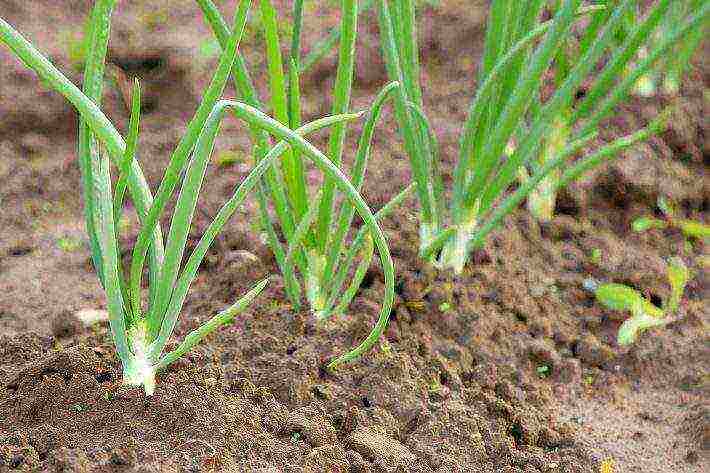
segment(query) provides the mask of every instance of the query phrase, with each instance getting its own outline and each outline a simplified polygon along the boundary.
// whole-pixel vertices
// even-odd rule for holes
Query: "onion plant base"
[[[469,247],[478,229],[478,220],[475,211],[468,212],[464,220],[456,226],[454,235],[443,246],[437,266],[441,269],[453,270],[454,274],[461,274],[468,259],[469,255]]]
[[[313,313],[317,320],[323,320],[327,315],[326,310],[327,298],[327,290],[328,286],[324,285],[324,271],[326,263],[326,259],[324,255],[320,254],[314,250],[310,250],[307,255],[308,261],[309,271],[304,280],[306,295],[308,302]]]
[[[550,222],[554,216],[557,199],[557,187],[562,174],[560,169],[554,169],[542,179],[540,183],[530,193],[527,198],[527,207],[531,214],[540,222]],[[571,111],[562,111],[552,123],[549,135],[545,137],[544,142],[535,167],[539,169],[563,152],[568,145],[572,132],[569,122]],[[520,168],[523,183],[529,177],[525,168]]]
[[[128,333],[128,341],[131,348],[131,355],[124,363],[123,383],[127,385],[144,387],[146,395],[150,396],[154,394],[156,385],[154,363],[149,357],[149,345],[148,330],[145,322],[139,322],[130,329]]]

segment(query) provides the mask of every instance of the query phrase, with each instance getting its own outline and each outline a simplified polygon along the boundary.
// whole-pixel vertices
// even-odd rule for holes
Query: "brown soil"
[[[105,301],[91,269],[83,228],[75,150],[75,115],[59,96],[45,90],[4,48],[0,48],[0,331],[0,470],[83,471],[435,472],[594,472],[610,457],[620,472],[702,472],[709,460],[707,275],[697,258],[708,250],[701,241],[688,244],[674,231],[633,234],[628,225],[637,215],[653,213],[658,195],[670,196],[688,218],[708,221],[709,182],[706,178],[709,146],[706,122],[708,64],[700,64],[683,90],[681,109],[668,132],[581,181],[562,196],[554,222],[538,226],[523,209],[508,219],[460,279],[440,275],[418,262],[414,205],[386,223],[398,276],[398,297],[385,341],[359,361],[329,374],[324,362],[361,340],[375,319],[383,286],[381,270],[374,264],[348,315],[321,325],[286,305],[279,277],[234,325],[218,333],[160,376],[156,395],[147,399],[140,390],[124,388],[105,322],[85,327],[72,319],[76,310],[105,308]],[[140,147],[142,164],[151,183],[157,182],[168,155],[197,102],[216,60],[200,54],[200,41],[211,38],[192,1],[182,0],[156,7],[153,2],[119,2],[109,61],[141,79],[147,92]],[[455,0],[437,9],[427,8],[421,32],[427,107],[440,136],[445,162],[454,160],[458,127],[465,116],[483,33],[484,3]],[[273,261],[253,231],[254,203],[250,203],[217,241],[192,292],[177,331],[180,338],[231,301],[264,274],[277,272]],[[630,284],[656,300],[667,295],[663,259],[680,253],[696,272],[683,301],[681,321],[646,334],[630,349],[615,344],[619,315],[601,309],[582,287],[586,277]],[[4,1],[0,14],[30,38],[78,83],[65,39],[83,23],[89,1]],[[365,195],[376,209],[408,182],[408,169],[388,113],[376,139]],[[371,13],[362,22],[354,106],[363,108],[386,78],[375,42],[377,28]],[[245,162],[211,168],[194,238],[248,168]],[[307,118],[326,114],[334,63],[326,61],[303,79]],[[669,101],[662,98],[635,101],[605,128],[605,138],[631,131]],[[249,141],[242,125],[227,121],[217,148],[248,154]],[[328,7],[313,7],[305,41],[311,45],[335,19]],[[104,107],[121,130],[128,116],[117,88],[110,83]],[[264,69],[258,39],[251,38],[242,49],[256,72]],[[124,246],[135,240],[136,224],[131,219]],[[593,264],[590,253],[600,248],[602,260]],[[245,259],[244,250],[258,256],[258,264]]]

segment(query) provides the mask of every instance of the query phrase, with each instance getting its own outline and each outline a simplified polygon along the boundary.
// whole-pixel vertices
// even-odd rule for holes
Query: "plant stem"
[[[535,218],[540,222],[548,222],[553,219],[557,196],[556,185],[560,178],[562,172],[558,169],[555,169],[542,179],[538,186],[529,194],[527,201],[528,209]],[[544,144],[540,153],[536,169],[542,168],[545,164],[563,151],[567,146],[570,134],[570,127],[568,120],[571,113],[563,111],[553,122],[549,134],[545,139]]]
[[[289,115],[288,96],[278,33],[277,12],[270,0],[259,0],[265,38],[268,70],[271,95],[271,101],[274,117],[284,125],[290,125]],[[305,176],[302,161],[294,156],[290,149],[285,152],[282,165],[284,172],[285,185],[291,207],[296,215],[296,224],[307,210],[307,190]]]
[[[153,396],[156,384],[154,362],[149,355],[148,329],[144,321],[140,321],[129,330],[129,341],[132,351],[132,356],[124,366],[123,383],[127,385],[142,386],[147,396]]]
[[[421,209],[420,228],[420,247],[427,247],[431,238],[438,233],[438,219],[435,215],[435,207],[432,182],[431,160],[424,153],[424,148],[418,128],[407,105],[411,101],[407,94],[407,90],[413,88],[408,82],[403,70],[403,52],[400,47],[401,35],[397,35],[397,21],[390,12],[388,0],[378,0],[378,19],[380,30],[380,40],[385,58],[386,67],[390,80],[399,82],[403,86],[395,93],[395,113],[405,147],[406,152],[411,164],[413,181],[417,184],[417,192]]]
[[[354,51],[357,34],[358,0],[342,0],[341,17],[341,32],[339,58],[334,91],[334,100],[332,108],[332,115],[346,113],[349,107],[353,80],[355,55]],[[325,178],[323,186],[323,193],[316,226],[316,236],[318,254],[325,255],[332,219],[334,192],[335,185],[332,179]],[[346,124],[342,123],[333,127],[330,136],[328,150],[328,157],[334,165],[340,166],[347,130]]]

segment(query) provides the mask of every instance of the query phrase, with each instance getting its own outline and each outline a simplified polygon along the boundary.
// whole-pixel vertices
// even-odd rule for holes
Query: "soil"
[[[702,53],[678,100],[679,108],[667,132],[584,178],[561,196],[555,219],[544,226],[533,221],[522,207],[494,233],[460,278],[439,274],[417,260],[416,207],[410,202],[399,217],[384,222],[397,270],[397,300],[385,339],[362,359],[331,374],[324,367],[328,360],[357,343],[371,328],[384,287],[380,268],[374,264],[347,315],[320,325],[287,305],[278,275],[247,313],[161,374],[154,397],[121,385],[120,367],[104,321],[85,326],[74,317],[82,309],[105,309],[105,301],[92,269],[83,227],[79,172],[75,159],[76,117],[60,96],[47,90],[5,48],[0,48],[0,385],[0,471],[98,471],[411,472],[596,472],[604,462],[620,472],[707,472],[710,447],[708,309],[708,279],[700,257],[708,251],[703,241],[688,242],[674,230],[632,233],[629,222],[641,215],[657,213],[656,200],[662,194],[677,203],[682,216],[708,222],[710,183],[706,177],[710,147],[706,116],[710,55]],[[208,53],[210,34],[192,0],[167,2],[120,2],[115,18],[109,61],[128,75],[140,77],[146,91],[139,158],[151,184],[158,182],[167,158],[197,104],[217,58]],[[440,138],[445,163],[455,159],[458,128],[470,99],[486,16],[483,1],[454,0],[424,8],[421,34],[426,105]],[[220,237],[202,267],[176,331],[178,340],[277,267],[254,229],[255,203],[249,202]],[[631,347],[621,348],[614,342],[621,316],[600,308],[582,285],[588,277],[632,285],[657,302],[668,294],[663,259],[680,254],[695,273],[682,303],[680,320],[662,329],[650,331]],[[0,15],[29,37],[77,84],[82,77],[69,51],[91,2],[4,0]],[[191,238],[196,242],[208,219],[249,169],[249,140],[243,125],[227,121],[215,154],[228,152],[243,159],[228,166],[212,165]],[[408,167],[389,111],[377,134],[364,196],[377,209],[409,181]],[[377,26],[372,13],[361,21],[354,108],[364,107],[387,78],[376,45]],[[331,58],[303,77],[306,119],[326,114],[335,74]],[[632,131],[670,102],[668,97],[634,100],[604,127],[603,140]],[[311,44],[337,21],[331,6],[310,6],[304,44]],[[122,131],[129,116],[115,81],[107,81],[104,110]],[[254,71],[264,71],[257,32],[251,26],[242,49]],[[130,214],[122,244],[127,248],[138,234],[135,216]],[[357,133],[351,133],[347,145],[353,150]]]

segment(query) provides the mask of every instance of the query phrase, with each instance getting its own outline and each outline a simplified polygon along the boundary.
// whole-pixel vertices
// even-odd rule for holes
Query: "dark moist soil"
[[[630,232],[630,223],[636,216],[657,213],[656,198],[663,194],[677,203],[683,216],[708,222],[707,64],[701,62],[685,84],[670,130],[585,178],[561,196],[555,220],[541,227],[522,209],[509,218],[460,279],[438,274],[418,261],[414,204],[385,223],[397,269],[397,300],[385,339],[364,358],[331,374],[324,369],[326,362],[361,340],[374,323],[383,289],[382,271],[374,264],[348,314],[322,325],[285,304],[282,281],[276,275],[262,297],[232,326],[220,331],[160,376],[156,394],[148,399],[140,390],[124,387],[105,321],[83,326],[74,316],[81,309],[105,309],[105,301],[91,268],[83,225],[75,151],[76,117],[60,96],[47,90],[4,49],[0,49],[0,376],[0,471],[31,471],[480,472],[594,472],[609,458],[620,472],[707,472],[710,431],[708,408],[708,280],[700,258],[708,249],[700,242],[686,243],[676,231]],[[118,3],[109,61],[145,85],[140,157],[148,178],[154,184],[195,107],[217,59],[204,53],[210,35],[192,1]],[[458,0],[425,10],[420,34],[427,104],[448,164],[455,159],[457,134],[471,96],[485,19],[484,3]],[[254,227],[254,202],[236,215],[205,261],[177,329],[178,340],[276,267]],[[663,259],[680,254],[696,273],[682,303],[680,321],[645,334],[634,347],[621,348],[614,343],[621,316],[601,309],[582,287],[587,277],[633,285],[657,302],[668,294]],[[0,15],[18,27],[78,83],[81,77],[67,50],[87,13],[89,1],[5,1]],[[244,161],[210,169],[192,242],[248,169],[249,140],[243,126],[227,121],[215,153],[231,152]],[[376,209],[409,181],[407,164],[389,112],[377,137],[364,195]],[[361,22],[354,107],[364,107],[387,79],[376,47],[376,19],[368,13]],[[334,70],[331,58],[303,78],[306,118],[328,114]],[[671,100],[665,97],[635,100],[604,128],[603,139],[624,134],[644,123]],[[328,6],[308,10],[306,46],[338,20]],[[104,109],[122,131],[129,115],[115,81],[108,81]],[[242,49],[254,71],[264,71],[258,36],[251,26]],[[123,243],[126,248],[136,237],[135,215],[130,215]],[[594,249],[602,251],[599,262],[590,258]],[[347,141],[353,150],[356,132]]]

